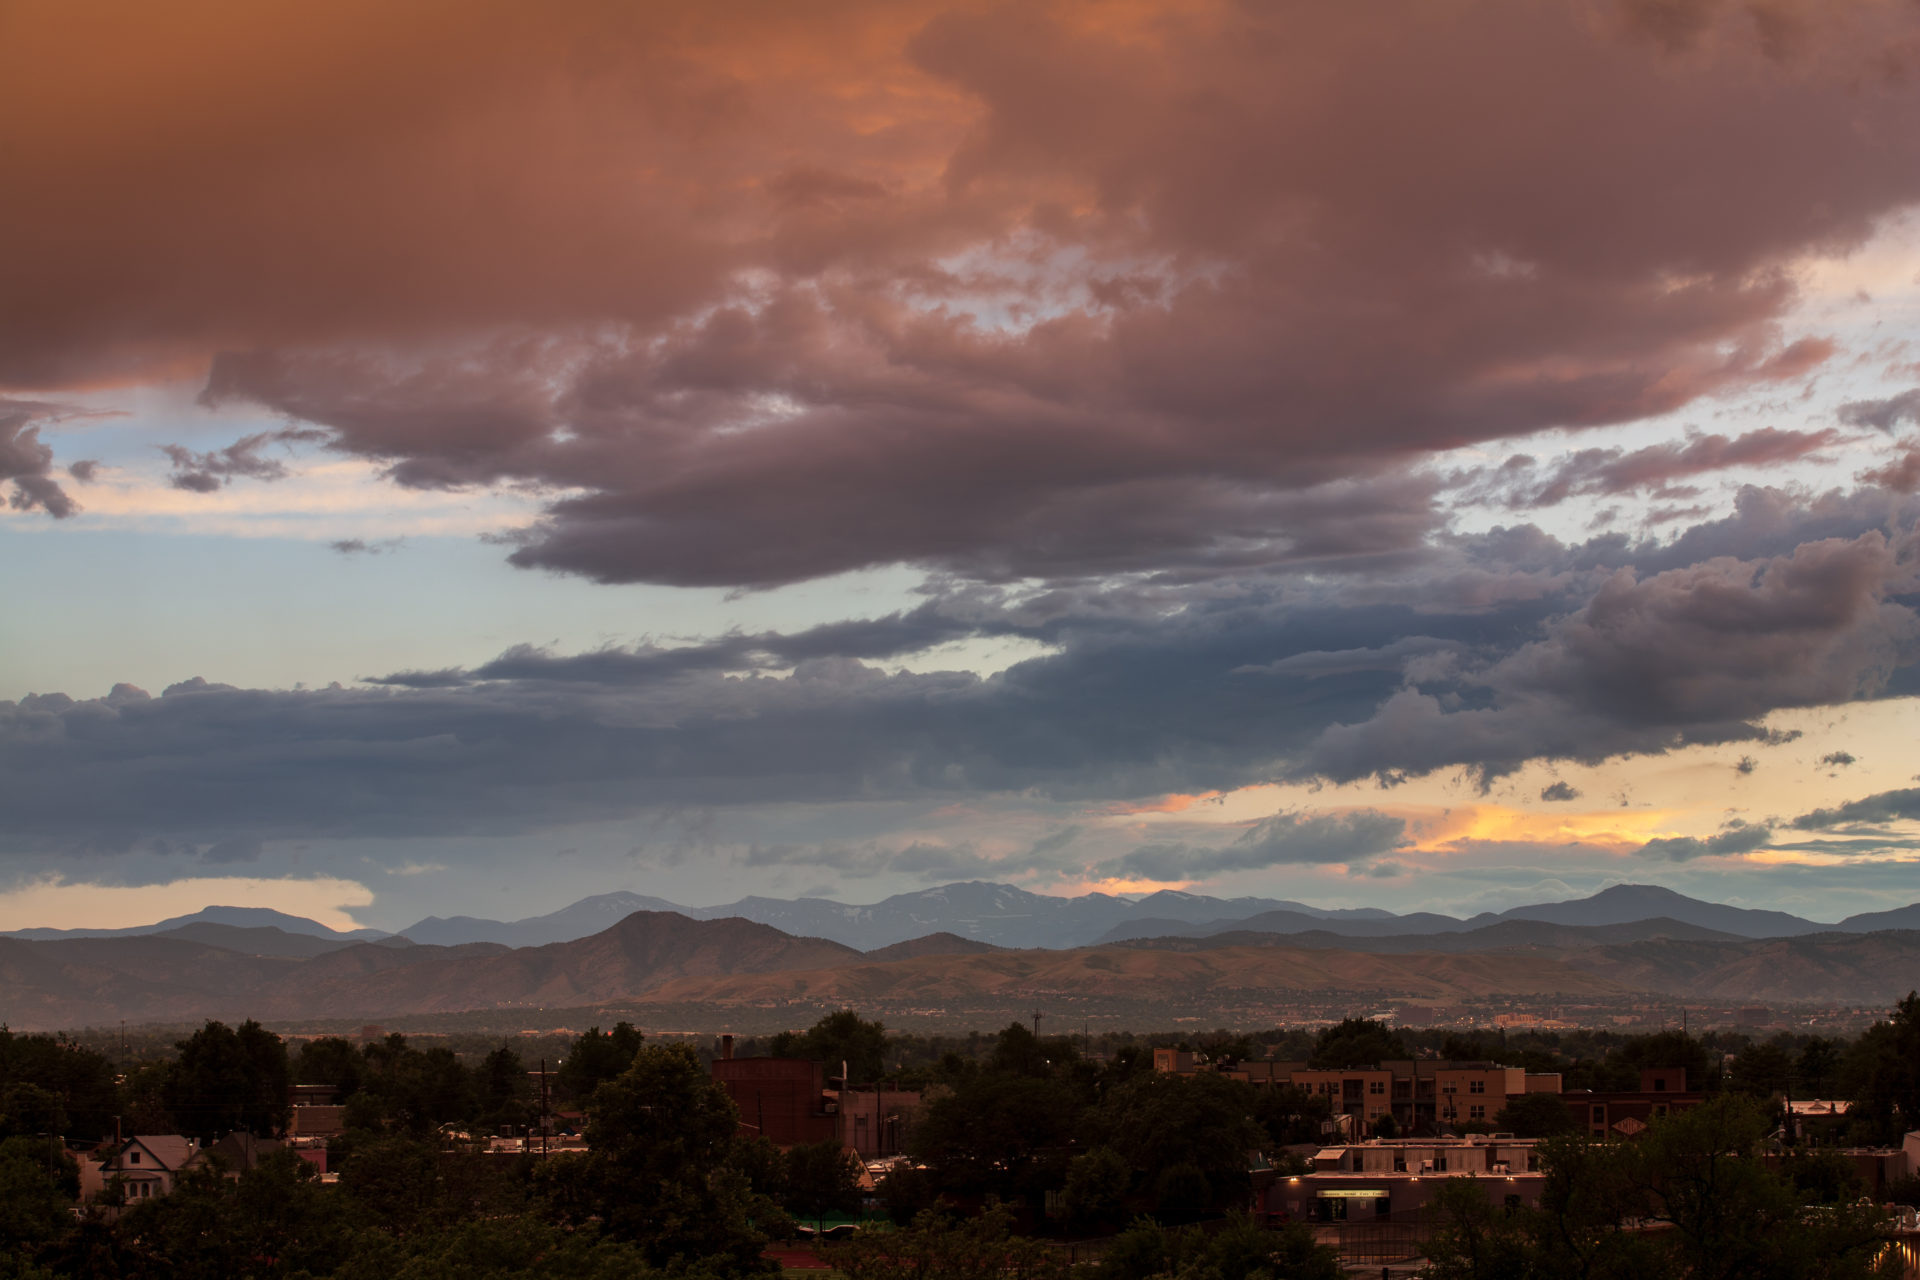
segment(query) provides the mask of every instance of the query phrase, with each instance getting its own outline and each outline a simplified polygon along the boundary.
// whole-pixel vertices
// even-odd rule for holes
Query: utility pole
[[[549,1093],[546,1061],[544,1057],[540,1060],[541,1092],[541,1111],[540,1115],[541,1151],[543,1159],[550,1155]]]
[[[1039,1035],[1038,1028],[1042,1017],[1042,1013],[1037,1007],[1032,1012],[1033,1026],[1033,1033],[1037,1042]]]

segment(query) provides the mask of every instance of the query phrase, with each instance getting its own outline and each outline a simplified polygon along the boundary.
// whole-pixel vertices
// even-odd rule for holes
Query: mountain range
[[[27,929],[0,935],[29,940],[150,935],[193,930],[204,940],[226,946],[204,927],[276,929],[333,944],[380,940],[392,945],[453,946],[478,943],[524,948],[569,941],[600,933],[637,911],[671,912],[696,920],[739,918],[774,927],[792,935],[825,938],[864,952],[941,933],[1007,948],[1068,948],[1149,938],[1205,937],[1231,933],[1326,934],[1352,939],[1474,934],[1507,921],[1528,921],[1584,928],[1664,922],[1739,938],[1793,937],[1826,932],[1863,933],[1889,929],[1920,929],[1920,904],[1823,923],[1776,911],[1756,910],[1703,901],[1658,886],[1623,884],[1577,900],[1526,905],[1465,918],[1427,912],[1398,915],[1378,908],[1326,909],[1289,901],[1247,897],[1227,899],[1167,890],[1133,900],[1097,892],[1071,898],[1043,895],[1000,883],[966,882],[895,896],[871,905],[848,905],[822,898],[778,899],[754,896],[714,907],[689,907],[660,898],[624,891],[591,896],[551,913],[508,922],[464,916],[428,917],[391,934],[369,929],[335,931],[310,920],[260,908],[215,907],[136,928],[80,930]]]
[[[941,931],[1009,948],[1061,948],[1160,936],[1201,936],[1232,931],[1292,933],[1321,930],[1354,938],[1467,932],[1511,919],[1581,926],[1617,925],[1659,918],[1744,938],[1789,937],[1825,932],[1859,933],[1892,928],[1920,928],[1920,904],[1825,924],[1782,912],[1747,909],[1698,900],[1658,886],[1624,884],[1578,900],[1527,905],[1465,918],[1422,912],[1399,915],[1375,908],[1329,910],[1291,901],[1244,897],[1229,899],[1165,890],[1135,900],[1096,892],[1072,898],[1044,895],[1003,884],[963,882],[891,897],[872,905],[849,905],[817,897],[789,900],[755,897],[713,907],[688,907],[659,898],[624,892],[592,896],[554,913],[510,922],[461,917],[428,917],[398,932],[416,943],[447,945],[482,941],[514,946],[541,945],[588,935],[636,911],[672,911],[694,919],[744,918],[800,935],[828,938],[865,951]]]
[[[390,939],[345,941],[204,921],[151,934],[43,939],[0,938],[0,1021],[22,1030],[254,1017],[275,1022],[387,1018],[482,1011],[545,1019],[538,1011],[618,1007],[655,1025],[707,1021],[742,1029],[804,1025],[823,1012],[849,1003],[871,1016],[939,1020],[946,1026],[990,1027],[1044,1004],[1055,1017],[1098,1017],[1140,1027],[1201,1018],[1211,1024],[1272,1021],[1305,1005],[1346,1008],[1520,997],[1539,1002],[1633,1002],[1649,994],[1722,1000],[1885,1005],[1920,983],[1920,932],[1825,933],[1752,940],[1669,920],[1586,926],[1513,919],[1465,932],[1354,938],[1324,930],[1292,935],[1240,931],[1069,948],[1005,948],[945,932],[864,952],[827,938],[799,936],[739,917],[700,921],[676,912],[639,911],[588,937],[520,949],[486,941],[437,946]]]

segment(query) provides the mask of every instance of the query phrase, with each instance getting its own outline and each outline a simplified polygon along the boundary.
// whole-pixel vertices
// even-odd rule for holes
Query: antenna
[[[1039,1034],[1038,1029],[1040,1021],[1043,1015],[1040,1009],[1036,1007],[1032,1013],[1034,1035],[1037,1041]]]

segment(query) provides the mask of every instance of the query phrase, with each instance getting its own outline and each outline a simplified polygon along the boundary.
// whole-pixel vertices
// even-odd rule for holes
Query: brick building
[[[1562,1098],[1580,1131],[1594,1138],[1635,1137],[1657,1118],[1673,1112],[1699,1106],[1704,1100],[1703,1093],[1688,1091],[1685,1068],[1672,1067],[1642,1069],[1639,1090],[1622,1092],[1575,1091],[1562,1094]]]
[[[839,1139],[839,1093],[826,1087],[825,1064],[806,1060],[762,1057],[739,1058],[724,1056],[712,1063],[712,1078],[723,1085],[739,1110],[742,1127],[749,1133],[764,1136],[781,1147]]]

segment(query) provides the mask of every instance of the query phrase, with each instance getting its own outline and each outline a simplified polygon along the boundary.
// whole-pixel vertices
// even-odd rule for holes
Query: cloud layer
[[[1920,30],[1911,5],[1884,0],[1214,2],[563,0],[551,3],[17,3],[0,12],[0,475],[11,509],[68,521],[102,462],[66,456],[60,407],[168,385],[176,421],[127,423],[138,458],[103,457],[110,486],[143,465],[171,504],[274,503],[302,452],[332,450],[402,489],[518,493],[539,515],[489,538],[515,567],[614,584],[760,589],[897,564],[924,574],[922,603],[884,616],[567,653],[505,634],[490,662],[409,656],[349,687],[245,690],[206,680],[0,703],[0,848],[25,858],[149,849],[245,864],[273,842],[525,833],[682,807],[1029,796],[1078,801],[1463,771],[1486,787],[1532,760],[1600,761],[1703,744],[1777,745],[1771,714],[1920,691],[1920,394],[1897,341],[1851,350],[1842,309],[1804,307],[1812,262],[1848,255],[1920,204]],[[1335,865],[1390,873],[1412,841],[1403,817],[1353,806],[1275,814],[1236,840],[1143,839],[1102,866],[1156,880]],[[794,839],[756,845],[747,863],[971,876],[999,864],[973,846]],[[1675,864],[1756,853],[1780,823],[1645,842],[1642,853]],[[941,646],[1015,644],[1029,657],[993,675],[938,669]],[[1806,831],[1900,818],[1893,792],[1798,818]],[[1640,504],[1639,533],[1572,531],[1591,507]],[[398,548],[372,530],[328,529],[343,557]],[[1637,424],[1685,409],[1709,423],[1652,436]],[[1083,857],[1074,837],[1028,852],[1030,866]],[[427,563],[426,538],[365,572]],[[1855,486],[1814,492],[1811,467]]]
[[[155,838],[232,859],[270,839],[526,831],[667,807],[1032,793],[1079,800],[1223,789],[1277,779],[1396,777],[1459,766],[1493,778],[1534,757],[1593,761],[1701,742],[1775,742],[1763,719],[1775,710],[1913,690],[1920,649],[1912,537],[1858,527],[1885,518],[1883,495],[1854,510],[1838,498],[1801,506],[1756,491],[1737,515],[1688,535],[1706,556],[1686,563],[1678,543],[1637,548],[1610,538],[1572,546],[1528,530],[1457,542],[1400,578],[1314,588],[1309,579],[1213,584],[1009,593],[962,588],[906,613],[785,634],[735,635],[700,644],[563,655],[521,646],[476,669],[397,673],[354,689],[251,691],[191,680],[154,697],[125,685],[95,701],[48,694],[0,705],[0,800],[13,850],[116,850]],[[1398,818],[1286,815],[1229,847],[1139,852],[1135,873],[1181,861],[1211,872],[1362,859],[1393,850],[1403,834]],[[888,671],[875,664],[978,635],[1024,637],[1048,651],[987,678],[959,671]]]
[[[208,403],[257,405],[324,429],[333,448],[384,460],[408,486],[534,484],[557,495],[512,559],[610,582],[765,585],[900,561],[991,579],[1362,561],[1405,552],[1436,527],[1432,488],[1395,468],[1432,450],[1539,430],[1627,422],[1724,391],[1806,375],[1834,351],[1827,337],[1782,331],[1798,259],[1848,248],[1920,195],[1915,32],[1903,9],[1887,4],[1547,6],[1504,0],[1437,7],[838,4],[800,15],[758,3],[632,5],[572,0],[535,11],[423,4],[401,18],[362,4],[222,5],[15,8],[0,63],[0,136],[13,160],[0,252],[0,385],[40,386],[172,372],[213,358]],[[1825,441],[1820,433],[1762,432],[1580,462],[1536,492],[1643,487],[1716,466],[1789,462]],[[183,460],[175,482],[199,489],[272,466],[248,443]]]

